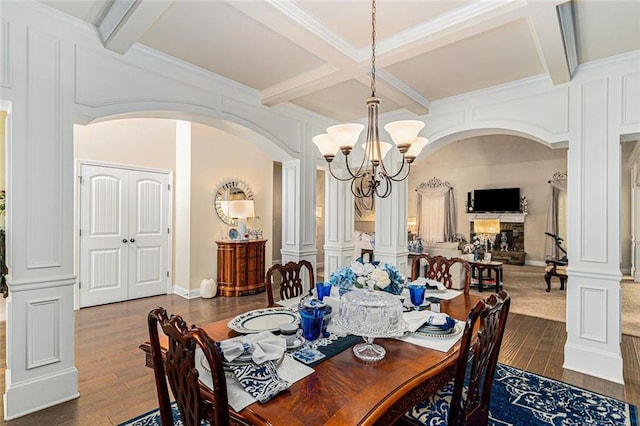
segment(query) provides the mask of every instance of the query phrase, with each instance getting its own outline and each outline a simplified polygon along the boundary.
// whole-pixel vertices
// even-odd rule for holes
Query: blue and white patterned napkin
[[[227,366],[235,375],[238,381],[246,391],[260,402],[265,403],[279,393],[289,388],[292,384],[285,380],[281,379],[277,372],[276,367],[272,361],[267,361],[258,365],[253,363],[241,364],[231,364]]]

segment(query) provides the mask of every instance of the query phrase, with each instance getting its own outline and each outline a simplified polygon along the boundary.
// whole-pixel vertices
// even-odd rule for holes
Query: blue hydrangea
[[[357,281],[358,276],[350,266],[340,268],[332,273],[329,280],[332,286],[338,287],[340,295],[344,294],[345,292],[350,291],[355,287],[362,287]],[[382,269],[387,272],[390,282],[383,290],[392,294],[400,294],[405,280],[396,267],[385,263],[381,267],[379,261],[375,261],[370,263],[378,269]],[[362,258],[357,258],[356,263],[364,264]]]

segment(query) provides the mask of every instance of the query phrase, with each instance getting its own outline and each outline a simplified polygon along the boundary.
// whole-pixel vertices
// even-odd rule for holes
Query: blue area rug
[[[638,414],[636,406],[561,382],[498,363],[493,385],[489,424],[498,426],[507,425],[521,426],[526,425],[595,425],[638,426]],[[159,410],[154,410],[122,424],[119,426],[160,426]],[[178,410],[173,403],[174,422],[180,426]],[[420,417],[421,410],[416,410],[414,419],[426,425],[426,422]],[[451,394],[453,386],[447,386],[440,391],[441,394]],[[446,425],[446,421],[442,423],[432,423]]]

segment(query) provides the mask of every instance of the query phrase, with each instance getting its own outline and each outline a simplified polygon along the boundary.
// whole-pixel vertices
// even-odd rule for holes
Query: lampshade
[[[380,152],[382,156],[382,159],[379,159],[377,150],[374,145],[370,145],[372,148],[373,152],[364,154],[368,155],[371,160],[378,161],[382,161],[386,155],[390,150],[392,147],[391,143],[379,141],[380,148]],[[361,145],[366,151],[367,147],[367,143],[366,142]]]
[[[417,218],[415,217],[409,217],[407,221],[408,228],[409,227],[416,227],[417,225]]]
[[[246,218],[255,216],[254,205],[254,200],[233,200],[229,202],[229,216],[236,218]]]
[[[338,144],[330,135],[325,133],[316,136],[312,138],[313,143],[317,146],[320,152],[324,156],[335,156],[335,155],[340,147]]]
[[[500,223],[499,219],[476,219],[474,222],[474,231],[479,234],[500,234]]]
[[[384,129],[390,134],[393,141],[396,145],[412,144],[416,139],[419,132],[425,126],[424,122],[413,120],[401,120],[384,125]]]
[[[358,139],[360,134],[364,128],[364,125],[355,123],[348,123],[346,124],[341,124],[332,126],[326,129],[328,133],[338,145],[340,147],[348,147],[350,148],[354,146]]]
[[[429,142],[430,141],[426,138],[422,137],[417,137],[408,150],[405,154],[405,157],[410,158],[415,158],[421,151]]]

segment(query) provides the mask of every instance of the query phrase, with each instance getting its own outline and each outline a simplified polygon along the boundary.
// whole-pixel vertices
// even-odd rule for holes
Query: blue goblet
[[[426,286],[422,285],[409,285],[410,300],[414,306],[416,311],[418,311],[420,306],[423,303],[426,289]]]
[[[325,296],[330,296],[331,288],[332,288],[331,283],[327,282],[326,283],[320,282],[319,282],[315,284],[317,295],[318,300],[322,301]]]

